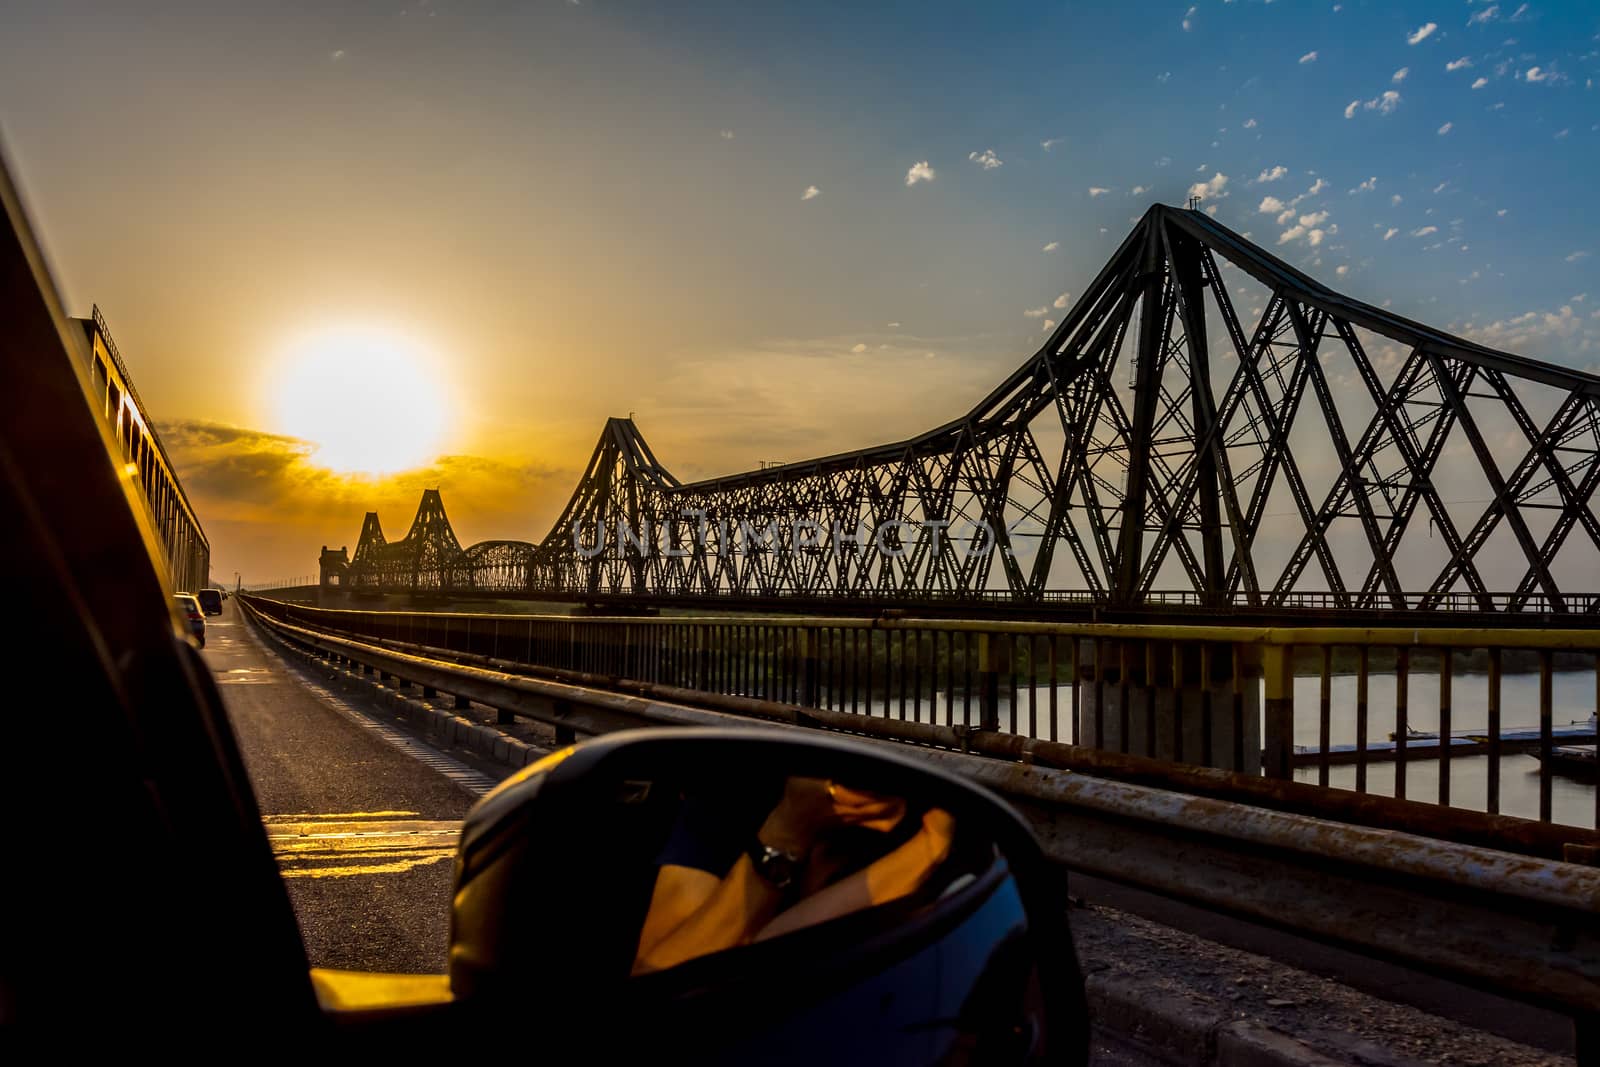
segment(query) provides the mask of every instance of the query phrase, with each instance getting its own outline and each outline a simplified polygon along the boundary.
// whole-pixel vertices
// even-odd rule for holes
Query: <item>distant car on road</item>
[[[223,595],[220,590],[213,588],[202,588],[196,595],[204,615],[209,616],[221,615],[223,611],[222,603]]]
[[[205,647],[205,626],[204,615],[200,602],[194,594],[184,593],[177,593],[175,598],[188,623],[190,631],[201,647]]]

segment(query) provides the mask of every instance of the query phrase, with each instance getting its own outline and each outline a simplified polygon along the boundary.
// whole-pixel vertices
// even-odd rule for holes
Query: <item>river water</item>
[[[1536,819],[1539,813],[1539,761],[1530,754],[1508,753],[1501,757],[1499,810],[1505,814]],[[1553,719],[1556,726],[1585,721],[1596,707],[1596,683],[1593,671],[1559,671],[1552,674]],[[1501,678],[1502,730],[1538,729],[1539,675],[1506,673]],[[1452,731],[1481,730],[1487,725],[1488,675],[1457,672],[1452,679]],[[1487,811],[1488,755],[1456,756],[1451,759],[1450,806]],[[1595,784],[1555,775],[1552,781],[1552,817],[1555,822],[1587,827],[1595,826]],[[1356,677],[1337,674],[1330,679],[1331,699],[1330,729],[1332,745],[1356,743]],[[1387,741],[1395,723],[1396,678],[1374,672],[1369,675],[1368,743]],[[1414,731],[1438,730],[1438,676],[1415,672],[1408,679],[1408,721]],[[1294,744],[1311,748],[1318,746],[1319,678],[1297,677]],[[1048,685],[1040,684],[1036,691],[1037,737],[1071,740],[1071,686],[1058,686],[1055,732],[1051,733]],[[1439,777],[1437,758],[1412,756],[1407,762],[1407,798],[1437,804]],[[1373,761],[1367,765],[1367,792],[1394,795],[1395,763]],[[919,714],[908,701],[905,718],[946,722],[946,694],[939,693],[935,720],[925,692]],[[1331,766],[1329,784],[1334,788],[1355,789],[1356,766]],[[899,696],[890,701],[872,700],[870,714],[900,718]],[[1018,694],[1018,732],[1029,733],[1030,698],[1025,690]],[[1298,768],[1295,779],[1316,783],[1317,767]],[[1003,728],[1010,725],[1009,701],[1002,695],[999,719]],[[962,692],[955,694],[954,722],[964,723]],[[976,722],[976,700],[970,716]]]

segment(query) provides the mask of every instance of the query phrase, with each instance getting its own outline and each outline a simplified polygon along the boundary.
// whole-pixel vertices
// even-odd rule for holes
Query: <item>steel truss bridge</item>
[[[405,538],[389,543],[371,512],[341,581],[354,592],[527,597],[595,602],[773,607],[848,607],[1119,613],[1194,611],[1254,616],[1479,614],[1533,619],[1558,614],[1600,617],[1600,523],[1592,508],[1600,473],[1600,377],[1488,348],[1336,293],[1202,213],[1156,205],[1147,212],[1040,350],[963,416],[906,441],[685,484],[661,465],[631,419],[609,419],[573,495],[544,541],[459,544],[437,490],[428,490]]]

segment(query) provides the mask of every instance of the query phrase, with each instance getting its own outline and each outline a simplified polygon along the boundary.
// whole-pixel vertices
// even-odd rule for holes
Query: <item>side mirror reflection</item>
[[[961,876],[968,880],[994,862],[994,846],[982,844],[953,860],[957,823],[947,811],[835,781],[793,776],[734,790],[710,784],[693,785],[680,793],[672,830],[657,858],[649,907],[643,922],[631,973],[636,975],[670,968],[692,958],[766,940],[913,896],[937,896]]]
[[[1075,1062],[1087,1047],[1083,985],[1065,919],[1064,884],[1017,813],[986,791],[875,746],[815,735],[773,731],[684,729],[622,732],[561,751],[504,783],[475,807],[464,823],[452,912],[449,984],[458,1004],[483,1006],[492,1018],[523,1003],[605,1036],[615,1056],[693,1052],[698,1062]]]

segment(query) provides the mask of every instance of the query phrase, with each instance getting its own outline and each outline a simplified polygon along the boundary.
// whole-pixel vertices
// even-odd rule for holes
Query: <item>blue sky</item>
[[[1600,232],[1594,194],[1600,159],[1600,6],[1590,3],[1200,1],[1191,3],[804,3],[452,2],[128,5],[7,1],[0,44],[0,127],[74,309],[100,302],[157,413],[176,426],[224,424],[266,450],[287,430],[265,397],[293,333],[319,323],[393,323],[435,354],[456,420],[446,447],[502,505],[452,504],[481,523],[470,535],[522,536],[556,510],[606,415],[634,412],[665,463],[687,478],[907,436],[961,412],[1028,355],[1150,203],[1181,204],[1197,185],[1217,218],[1346,293],[1523,354],[1591,369],[1600,363]],[[314,480],[315,453],[290,443],[287,476],[228,486],[237,456],[193,455],[216,482],[219,523],[303,507],[317,539],[337,543],[377,491]],[[398,502],[438,466],[389,486]]]

